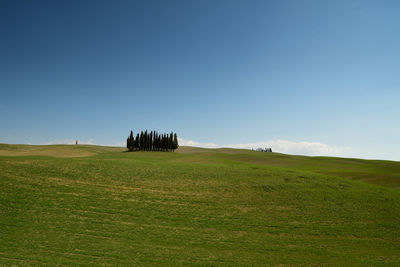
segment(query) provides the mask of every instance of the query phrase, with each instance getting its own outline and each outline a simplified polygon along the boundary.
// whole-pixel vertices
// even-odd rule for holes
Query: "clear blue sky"
[[[337,155],[400,160],[400,1],[318,1],[250,1],[246,0],[204,1],[26,1],[2,0],[0,4],[0,142],[40,144],[72,139],[87,140],[99,144],[114,144],[125,141],[130,130],[155,129],[162,131],[176,131],[181,138],[201,143],[213,143],[219,145],[272,143],[283,140],[294,146],[308,145],[313,142],[339,149]],[[306,147],[304,154],[326,154],[323,149],[319,152],[308,152]],[[297,153],[289,148],[280,152]]]

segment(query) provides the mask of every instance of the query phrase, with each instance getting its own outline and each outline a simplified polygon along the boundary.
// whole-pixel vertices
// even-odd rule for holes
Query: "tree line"
[[[178,141],[177,134],[172,132],[170,134],[166,133],[160,134],[156,131],[152,131],[148,132],[147,129],[145,132],[141,131],[142,132],[137,134],[135,139],[132,129],[127,139],[127,148],[131,151],[141,150],[146,151],[173,151],[178,148]]]

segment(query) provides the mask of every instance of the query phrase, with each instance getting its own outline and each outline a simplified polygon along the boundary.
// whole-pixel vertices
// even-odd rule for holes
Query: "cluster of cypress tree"
[[[141,131],[141,133],[136,135],[136,138],[135,138],[132,130],[127,140],[127,148],[131,151],[139,150],[152,151],[173,151],[178,148],[178,141],[177,134],[172,132],[169,134],[165,133],[160,135],[158,132],[154,131],[149,132],[146,130],[145,132]]]

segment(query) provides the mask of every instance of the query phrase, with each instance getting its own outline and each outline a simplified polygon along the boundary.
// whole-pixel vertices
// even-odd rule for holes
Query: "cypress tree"
[[[139,133],[137,133],[135,141],[135,146],[134,144],[135,149],[139,150]]]
[[[141,132],[139,146],[139,150],[142,150],[144,146],[144,142],[143,144],[144,140],[144,135],[142,130]]]
[[[164,149],[165,151],[165,134],[162,134],[162,136],[161,140],[162,146],[161,146],[163,151]]]
[[[154,138],[153,139],[154,136],[153,131],[151,131],[150,136],[150,150],[153,150],[153,146]]]
[[[145,150],[148,150],[148,133],[146,129],[145,134]]]
[[[159,139],[159,148],[162,152],[163,148],[163,134],[160,134]]]
[[[127,147],[131,152],[133,149],[133,133],[132,129],[129,138],[128,136],[127,143]]]
[[[173,148],[174,150],[178,148],[178,140],[176,132],[174,135],[173,143],[173,147],[175,148]]]
[[[168,150],[172,150],[173,148],[173,133],[171,132],[168,139]]]
[[[155,132],[155,136],[154,139],[155,137],[154,144],[155,150],[159,150],[158,139],[158,134],[159,133]]]
[[[158,151],[161,151],[161,137],[159,133],[157,133],[157,147]]]
[[[164,134],[164,148],[166,152],[168,149],[168,134]]]
[[[134,138],[133,133],[133,132],[131,129],[130,138],[129,136],[130,140],[130,147],[134,148],[133,147]]]
[[[158,144],[158,150],[161,151],[162,149],[161,138],[161,134],[158,134],[158,142],[157,140]]]

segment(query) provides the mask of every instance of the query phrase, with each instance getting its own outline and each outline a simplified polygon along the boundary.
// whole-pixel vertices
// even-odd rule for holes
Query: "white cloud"
[[[117,143],[106,145],[109,146],[122,147],[126,147],[126,142],[121,142],[123,141],[119,142],[115,142]]]
[[[213,143],[203,143],[190,140],[186,140],[178,137],[178,141],[179,145],[184,146],[202,147],[205,148],[217,148],[222,147],[217,144]]]
[[[351,149],[347,147],[332,146],[318,142],[308,142],[306,141],[298,142],[286,140],[274,140],[258,142],[254,143],[236,144],[219,145],[214,143],[203,143],[179,138],[179,144],[185,146],[192,146],[208,148],[219,148],[224,147],[245,149],[268,148],[272,148],[273,151],[282,153],[289,154],[320,156],[345,156]]]

